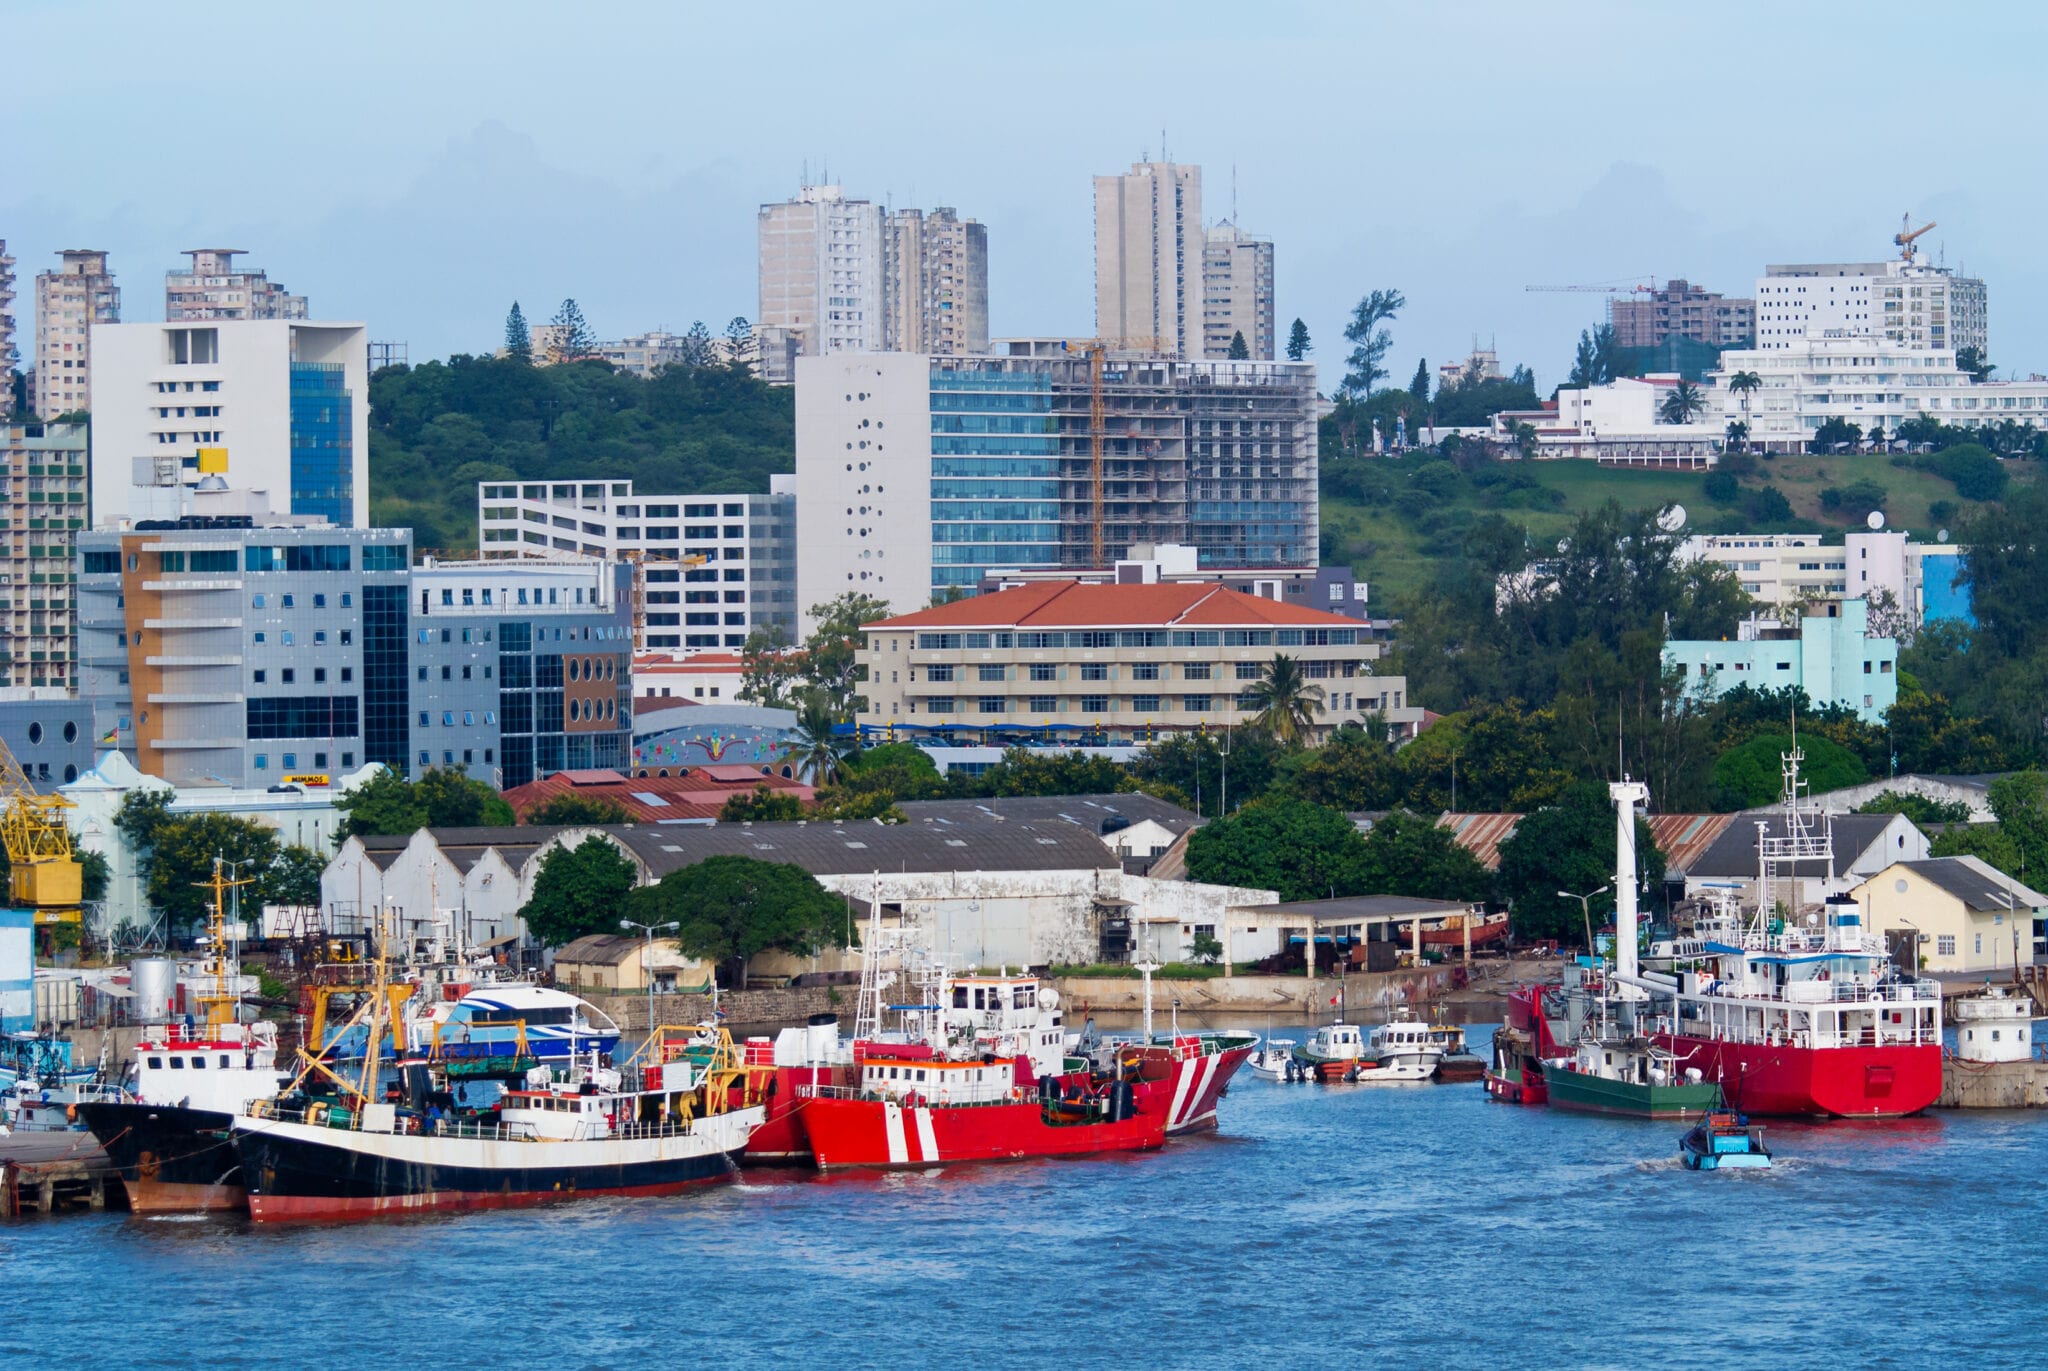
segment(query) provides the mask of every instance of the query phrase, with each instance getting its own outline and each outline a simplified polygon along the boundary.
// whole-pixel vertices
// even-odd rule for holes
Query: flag
[[[100,746],[118,746],[119,738],[119,725],[109,729],[100,740]]]
[[[1336,1006],[1338,1003],[1338,997],[1332,996],[1329,1002],[1331,1006]]]

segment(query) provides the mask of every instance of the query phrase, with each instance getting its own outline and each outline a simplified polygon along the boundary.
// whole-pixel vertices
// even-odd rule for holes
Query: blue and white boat
[[[1750,1126],[1746,1117],[1722,1111],[1713,1111],[1680,1139],[1680,1154],[1686,1168],[1696,1170],[1767,1168],[1772,1165],[1771,1154],[1763,1144],[1761,1126]]]
[[[545,1064],[612,1052],[620,1037],[619,1025],[588,1001],[561,990],[525,984],[507,983],[478,987],[455,1002],[435,1004],[432,1012],[410,1024],[411,1047],[423,1051],[437,1048],[446,1059],[519,1056],[523,1053]]]

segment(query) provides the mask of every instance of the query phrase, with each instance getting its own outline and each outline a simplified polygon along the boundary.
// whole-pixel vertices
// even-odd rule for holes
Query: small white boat
[[[1295,1039],[1265,1037],[1248,1059],[1247,1067],[1255,1077],[1275,1081],[1290,1080],[1289,1066],[1293,1061],[1293,1051],[1297,1044]]]

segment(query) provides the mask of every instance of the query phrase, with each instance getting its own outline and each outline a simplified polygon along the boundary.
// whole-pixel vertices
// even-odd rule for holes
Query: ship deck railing
[[[857,1087],[822,1085],[804,1085],[796,1088],[799,1099],[829,1099],[908,1104],[907,1095],[882,1093]],[[1018,1103],[1007,1092],[986,1098],[941,1098],[947,1092],[916,1091],[919,1102],[927,1106],[936,1104],[951,1107],[966,1105],[989,1105]],[[1024,1095],[1024,1101],[1036,1102],[1039,1098],[1035,1091],[1026,1089]]]
[[[484,1123],[453,1119],[428,1120],[422,1116],[400,1115],[401,1119],[417,1118],[418,1129],[393,1129],[387,1135],[434,1137],[465,1140],[534,1143],[576,1141],[606,1141],[681,1137],[691,1134],[695,1122],[717,1115],[701,1115],[688,1122],[666,1120],[654,1123],[630,1122],[611,1127],[602,1124],[579,1122],[568,1137],[542,1136],[526,1123]],[[331,1114],[309,1123],[301,1111],[268,1115],[276,1121],[347,1132],[386,1131],[364,1129],[360,1115],[351,1116],[346,1123],[331,1122]]]

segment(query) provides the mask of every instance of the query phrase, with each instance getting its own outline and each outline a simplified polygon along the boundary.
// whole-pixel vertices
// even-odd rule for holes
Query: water
[[[1835,1366],[2014,1365],[2027,1358],[2048,1280],[2041,1235],[2048,1114],[1947,1113],[1890,1124],[1772,1125],[1773,1171],[1697,1175],[1677,1163],[1678,1124],[1609,1120],[1494,1104],[1475,1086],[1293,1087],[1241,1077],[1224,1104],[1220,1134],[1175,1142],[1155,1156],[822,1178],[761,1172],[703,1194],[312,1229],[252,1229],[245,1221],[68,1217],[0,1226],[0,1365],[124,1367],[375,1365],[572,1368],[678,1364],[957,1367],[1484,1366]]]

